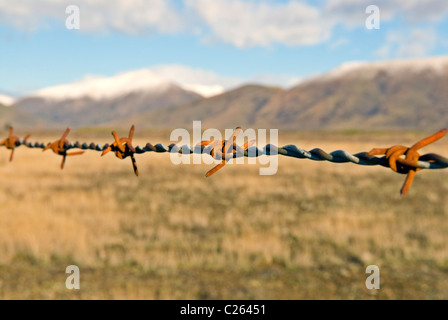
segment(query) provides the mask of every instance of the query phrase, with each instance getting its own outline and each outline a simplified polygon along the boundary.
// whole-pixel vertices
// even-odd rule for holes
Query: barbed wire
[[[236,145],[236,139],[242,129],[238,126],[228,140],[216,140],[202,141],[193,147],[189,145],[179,146],[175,144],[165,145],[148,143],[144,146],[133,147],[132,142],[135,128],[132,124],[128,137],[119,138],[116,132],[112,131],[115,142],[103,145],[94,142],[90,143],[70,142],[67,138],[70,131],[69,126],[60,139],[51,143],[35,142],[29,142],[29,134],[23,140],[13,135],[14,128],[10,126],[9,137],[0,142],[0,146],[4,146],[12,152],[8,161],[12,161],[15,148],[23,145],[29,148],[43,149],[43,151],[50,149],[55,153],[62,156],[61,170],[63,169],[67,156],[80,155],[86,150],[101,151],[103,156],[110,151],[114,152],[115,156],[120,159],[131,158],[135,175],[138,176],[138,170],[135,155],[149,152],[189,154],[207,154],[221,162],[205,174],[207,178],[222,168],[230,159],[244,157],[275,156],[279,155],[301,159],[307,159],[315,161],[326,161],[336,163],[351,163],[364,166],[373,166],[377,165],[390,168],[395,172],[408,175],[400,191],[403,198],[407,194],[417,171],[425,169],[443,169],[448,167],[448,158],[432,153],[421,155],[416,151],[442,138],[446,133],[448,129],[443,129],[432,135],[419,141],[410,148],[398,144],[388,148],[375,148],[370,151],[353,154],[343,150],[338,150],[328,153],[321,149],[317,148],[307,151],[295,145],[288,145],[281,147],[269,144],[261,148],[253,146],[254,141],[250,141],[242,146]],[[79,149],[84,151],[67,152],[72,149]]]

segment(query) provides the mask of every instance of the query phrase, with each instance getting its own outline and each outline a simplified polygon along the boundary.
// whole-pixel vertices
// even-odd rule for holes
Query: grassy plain
[[[229,165],[210,178],[203,177],[212,165],[172,165],[168,153],[136,155],[141,177],[134,177],[129,159],[119,160],[111,154],[101,158],[99,152],[89,151],[81,156],[68,157],[64,171],[59,170],[60,157],[49,151],[17,148],[13,163],[7,162],[10,152],[1,147],[0,155],[0,299],[312,299],[448,299],[448,170],[420,171],[406,199],[400,198],[399,193],[404,177],[385,168],[338,164],[280,157],[278,174],[271,176],[259,176],[260,165]],[[329,151],[343,149],[353,153],[396,144],[410,145],[429,133],[347,132],[336,133],[280,132],[280,145],[296,144],[308,150],[317,147]],[[74,130],[68,139],[103,143],[112,141],[109,130]],[[381,287],[378,291],[365,289],[366,267],[373,264],[380,267]],[[136,133],[136,144],[145,142],[169,144],[169,131]],[[81,274],[81,290],[67,290],[65,267],[73,264],[79,266]],[[422,150],[448,155],[448,138]],[[33,133],[31,140],[53,141],[60,137],[60,132]]]

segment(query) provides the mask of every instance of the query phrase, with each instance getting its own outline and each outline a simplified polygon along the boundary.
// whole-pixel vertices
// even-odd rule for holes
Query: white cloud
[[[236,0],[186,0],[187,5],[203,23],[207,29],[206,33],[211,39],[215,39],[232,44],[238,47],[267,46],[273,43],[280,43],[291,46],[302,45],[312,45],[326,40],[330,37],[331,27],[322,17],[319,9],[300,2],[289,2],[285,4],[278,4],[266,1],[260,2]]]
[[[81,31],[91,31],[102,32],[115,31],[132,34],[154,32],[167,33],[180,31],[183,27],[187,20],[177,11],[171,1],[163,0],[88,0],[81,1],[65,0],[22,0],[18,1],[0,0],[0,19],[1,23],[10,25],[27,30],[33,30],[46,25],[49,20],[57,21],[65,26],[65,20],[68,16],[65,11],[66,7],[70,5],[77,5],[80,9]]]
[[[396,0],[377,0],[371,3],[364,0],[326,0],[321,7],[311,5],[304,1],[290,1],[286,3],[278,3],[274,1],[264,0],[259,1],[253,0],[185,0],[188,7],[205,26],[204,33],[208,36],[207,40],[220,41],[240,47],[267,46],[273,43],[279,43],[291,46],[318,44],[331,39],[331,34],[335,26],[342,25],[351,28],[360,27],[364,28],[366,19],[368,15],[365,10],[370,3],[379,7],[381,22],[391,21],[402,17],[408,25],[412,26],[421,22],[436,22],[448,15],[448,0],[410,0],[406,1]],[[329,48],[344,44],[343,42],[334,42]],[[416,45],[411,50],[417,55],[419,50]],[[418,38],[417,34],[412,38]]]
[[[398,7],[399,5],[403,6],[403,15],[409,22],[413,22],[430,21],[435,22],[440,20],[448,14],[448,2],[445,0],[423,0],[401,1],[395,0],[394,2]]]
[[[435,22],[440,20],[448,14],[448,1],[444,0],[409,0],[405,1],[399,0],[378,0],[367,2],[363,0],[328,0],[324,8],[325,16],[330,17],[335,24],[342,24],[350,27],[363,26],[367,15],[364,11],[368,5],[376,5],[380,10],[381,21],[390,21],[399,17],[403,17],[405,21],[412,24],[425,21],[428,22]]]
[[[376,0],[370,3],[363,0],[322,0],[316,4],[303,0],[292,0],[280,3],[273,0],[101,0],[21,0],[17,1],[0,0],[0,23],[27,30],[32,30],[48,26],[50,21],[55,21],[64,27],[66,17],[65,8],[69,5],[79,5],[80,11],[82,32],[119,32],[129,34],[143,34],[188,33],[207,41],[228,43],[240,48],[259,46],[268,46],[279,43],[290,46],[313,45],[330,40],[335,26],[342,25],[350,28],[359,27],[363,28],[367,17],[364,9],[370,4],[374,4],[380,8],[381,23],[402,18],[406,25],[417,28],[420,22],[434,23],[448,16],[448,0]]]
[[[0,0],[0,22],[23,29],[32,30],[46,25],[50,19],[63,24],[68,15],[64,11],[68,5],[78,5],[80,9],[81,25],[81,31],[88,32],[92,31],[101,32],[115,31],[130,34],[164,33],[187,32],[197,35],[206,34],[212,39],[232,44],[238,47],[261,46],[267,46],[273,43],[280,43],[292,46],[299,45],[310,45],[322,42],[329,38],[331,33],[331,25],[322,17],[320,9],[298,1],[279,4],[271,1],[237,0],[182,0],[183,5],[175,6],[173,0],[87,0],[80,2],[69,0],[22,0],[18,1]]]
[[[432,50],[436,45],[438,37],[436,32],[434,29],[426,28],[416,28],[407,33],[395,31],[391,32],[387,35],[386,43],[378,49],[375,53],[379,58],[386,58],[392,56],[400,58],[409,57],[422,57]]]

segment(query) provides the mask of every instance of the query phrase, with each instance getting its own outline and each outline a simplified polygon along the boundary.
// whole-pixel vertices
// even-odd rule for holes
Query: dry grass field
[[[448,170],[420,171],[407,197],[402,199],[398,193],[405,177],[385,168],[338,164],[280,157],[278,174],[271,176],[259,176],[259,165],[229,165],[210,178],[203,177],[212,165],[172,165],[168,154],[149,153],[136,156],[141,177],[135,178],[129,159],[119,160],[111,153],[101,158],[99,152],[88,151],[82,156],[69,157],[63,172],[59,167],[61,158],[51,152],[19,147],[12,163],[8,163],[9,151],[0,147],[0,299],[448,299]],[[280,132],[280,145],[295,144],[308,150],[317,147],[330,151],[343,149],[353,153],[396,144],[410,145],[431,133],[376,133],[370,132],[320,133]],[[109,131],[75,130],[69,135],[69,140],[113,142]],[[145,142],[169,144],[169,133],[164,131],[140,133],[136,131],[135,145]],[[366,266],[379,265],[381,276],[381,287],[378,291],[365,289]],[[81,290],[67,290],[65,267],[74,264],[80,267]],[[448,155],[448,137],[422,150]],[[31,140],[53,141],[59,138],[60,132],[33,134]],[[27,132],[15,132],[22,137]]]

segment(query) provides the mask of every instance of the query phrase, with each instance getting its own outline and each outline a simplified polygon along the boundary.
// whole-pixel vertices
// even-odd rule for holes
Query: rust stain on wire
[[[22,140],[13,135],[13,128],[10,129],[8,138],[0,142],[0,146],[4,146],[11,150],[10,161],[12,161],[15,148],[23,145],[29,148],[40,148],[44,151],[50,149],[55,153],[62,156],[61,170],[63,169],[67,156],[84,154],[84,151],[66,152],[71,149],[75,149],[101,151],[102,156],[111,151],[121,160],[130,156],[135,175],[138,176],[138,169],[134,154],[142,154],[147,152],[191,154],[196,153],[205,153],[221,162],[205,174],[209,177],[224,167],[231,158],[248,157],[257,157],[262,155],[275,156],[279,155],[316,161],[326,161],[336,163],[353,163],[358,165],[371,166],[378,165],[389,168],[398,173],[407,175],[401,190],[401,196],[406,196],[418,171],[425,169],[443,169],[448,167],[448,158],[432,153],[421,155],[417,151],[447,135],[447,129],[443,129],[432,135],[419,141],[410,147],[397,145],[387,148],[375,148],[368,152],[362,152],[355,154],[351,154],[343,150],[338,150],[328,153],[318,148],[308,151],[294,145],[288,145],[281,147],[269,144],[262,149],[251,145],[255,142],[250,141],[241,146],[236,145],[236,138],[241,132],[241,127],[237,127],[228,140],[215,140],[201,141],[195,148],[188,145],[180,146],[172,144],[167,147],[162,144],[153,145],[149,142],[143,147],[139,146],[133,147],[132,142],[135,128],[132,124],[128,137],[119,138],[117,133],[113,131],[114,143],[103,145],[92,143],[72,143],[66,140],[71,128],[66,130],[60,139],[52,143],[28,142],[29,134]]]

